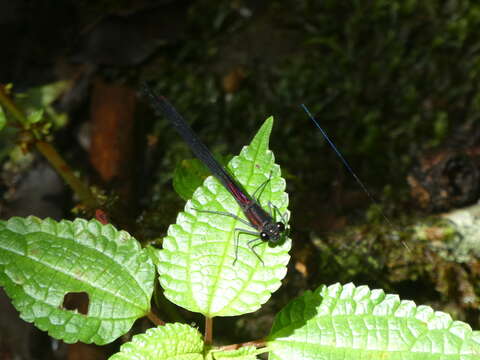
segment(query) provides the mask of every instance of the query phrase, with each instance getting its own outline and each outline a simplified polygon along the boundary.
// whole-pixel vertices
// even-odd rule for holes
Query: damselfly
[[[256,230],[254,231],[244,229],[236,228],[237,234],[235,238],[235,259],[233,263],[237,262],[238,254],[238,244],[240,234],[249,234],[257,237],[248,241],[247,245],[262,263],[264,263],[254,248],[264,242],[268,242],[271,245],[276,245],[282,243],[286,236],[287,230],[286,221],[284,217],[274,205],[269,202],[269,213],[260,206],[258,199],[270,180],[265,181],[255,192],[251,197],[238,182],[231,176],[227,170],[218,163],[208,149],[193,131],[186,121],[166,99],[162,96],[157,96],[154,92],[148,85],[144,84],[143,91],[149,98],[152,105],[156,112],[163,113],[177,131],[189,146],[194,154],[208,167],[211,172],[229,192],[234,198],[245,215],[247,221],[231,213],[209,210],[197,210],[199,211],[227,216],[234,218],[240,222]],[[281,217],[282,221],[276,221],[277,214]]]

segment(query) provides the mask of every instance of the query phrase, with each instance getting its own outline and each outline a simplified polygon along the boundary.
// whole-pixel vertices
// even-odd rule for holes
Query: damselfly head
[[[275,223],[269,223],[264,226],[263,230],[260,234],[260,239],[263,241],[267,242],[272,245],[276,245],[281,243],[284,239],[285,238],[284,234],[286,229],[284,223],[282,222],[277,222]]]

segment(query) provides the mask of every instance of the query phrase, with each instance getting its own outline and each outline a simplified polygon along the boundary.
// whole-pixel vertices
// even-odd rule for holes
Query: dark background
[[[411,231],[415,224],[432,224],[431,215],[474,203],[478,198],[478,121],[480,105],[480,3],[465,0],[279,1],[16,1],[0,1],[0,84],[13,83],[14,93],[26,93],[62,79],[68,83],[51,106],[59,113],[68,114],[68,121],[56,121],[48,137],[69,164],[105,198],[106,209],[114,209],[111,221],[144,243],[160,240],[184,203],[174,192],[170,181],[176,164],[192,155],[165,121],[157,118],[138,95],[139,84],[144,80],[172,101],[214,153],[228,157],[239,152],[269,115],[276,117],[270,146],[286,180],[291,203],[293,251],[284,285],[258,313],[216,321],[214,336],[219,343],[246,341],[266,336],[275,312],[304,290],[339,281],[380,287],[422,304],[428,304],[478,328],[478,258],[462,264],[441,257]],[[0,143],[2,193],[1,214],[4,219],[14,215],[64,218],[79,216],[93,216],[78,209],[78,200],[40,155],[34,151],[18,156],[19,135],[4,131]],[[0,297],[2,314],[0,322],[0,358],[12,359],[16,353],[23,359],[104,358],[121,342],[103,349],[68,347],[23,323],[4,297]],[[380,204],[375,205],[352,178],[301,109],[302,102],[308,105]],[[202,318],[177,310],[185,321],[202,323]],[[173,320],[175,310],[159,311],[164,318]],[[134,332],[150,326],[147,320],[137,322]],[[476,300],[466,304],[467,295]]]

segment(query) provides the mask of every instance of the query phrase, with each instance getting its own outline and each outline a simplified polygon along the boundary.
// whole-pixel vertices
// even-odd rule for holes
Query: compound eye
[[[278,231],[283,232],[285,231],[285,226],[282,222],[278,222],[277,221],[276,226],[278,230]]]
[[[269,239],[269,235],[265,232],[261,232],[260,235],[261,240],[266,241],[270,240]]]

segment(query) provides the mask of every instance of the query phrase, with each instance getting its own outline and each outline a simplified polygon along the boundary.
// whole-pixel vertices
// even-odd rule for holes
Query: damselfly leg
[[[255,246],[256,247],[264,242],[259,238],[257,238],[255,239],[249,240],[247,243],[247,245],[250,249],[257,257],[259,259],[263,266],[265,265],[264,262],[255,250]],[[261,240],[260,241],[252,246],[250,244],[258,240],[259,240]]]
[[[238,260],[238,256],[239,240],[241,234],[244,234],[256,236],[254,239],[247,241],[247,245],[250,249],[253,252],[264,266],[264,262],[258,254],[249,244],[253,241],[261,240],[262,239],[258,236],[261,235],[257,232],[239,228],[235,228],[236,235],[235,236],[235,257],[233,263],[234,266],[237,260]],[[264,241],[260,241],[261,244]]]
[[[252,196],[258,203],[259,201],[259,200],[265,189],[268,184],[270,183],[272,175],[272,171],[271,170],[268,179],[266,180],[259,186],[257,188],[254,192]],[[257,194],[257,193],[259,193],[258,197]]]
[[[270,212],[270,213],[275,220],[277,215],[277,213],[285,224],[286,222],[286,220],[285,213],[282,214],[278,208],[278,207],[269,201],[268,204]]]

